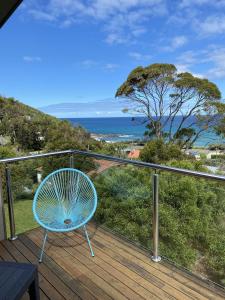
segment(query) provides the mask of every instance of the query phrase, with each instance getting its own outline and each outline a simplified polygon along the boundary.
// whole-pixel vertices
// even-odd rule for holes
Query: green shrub
[[[172,260],[176,263],[196,271],[196,265],[200,257],[203,269],[207,270],[206,276],[221,283],[225,280],[225,255],[224,251],[225,239],[225,228],[224,224],[225,214],[225,188],[223,184],[193,177],[166,172],[161,171],[159,177],[159,195],[160,203],[159,207],[160,249],[160,254],[165,256]],[[100,223],[136,242],[150,249],[152,248],[152,197],[151,174],[150,169],[141,169],[129,166],[116,167],[101,174],[94,179],[99,199],[95,219]],[[182,161],[173,161],[169,164],[175,167],[186,168],[199,171],[205,171],[200,162]]]
[[[161,139],[157,139],[146,143],[140,154],[140,157],[142,161],[159,164],[157,163],[164,163],[168,161],[173,159],[180,160],[184,158],[185,156],[180,149],[179,146],[171,143],[166,143]]]
[[[221,154],[223,155],[211,155],[211,159],[220,159],[225,160],[225,154]]]

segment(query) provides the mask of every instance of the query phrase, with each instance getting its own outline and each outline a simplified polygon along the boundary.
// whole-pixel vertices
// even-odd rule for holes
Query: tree
[[[218,108],[217,104],[221,99],[221,94],[217,86],[213,83],[206,79],[198,78],[187,72],[183,73],[178,73],[176,67],[171,64],[161,64],[157,63],[144,67],[139,66],[130,73],[127,79],[118,89],[116,93],[117,98],[129,99],[129,107],[123,111],[130,112],[145,116],[148,130],[147,134],[158,139],[163,138],[170,142],[179,142],[182,147],[186,147],[192,145],[201,135],[205,131],[214,126],[218,123]]]
[[[88,146],[92,141],[89,133],[85,131],[82,127],[74,127],[66,120],[58,122],[57,120],[52,123],[50,127],[46,130],[45,137],[46,144],[44,150],[46,152],[64,150],[72,149],[81,150],[87,150]],[[69,166],[69,156],[63,156],[61,157],[50,157],[46,160],[44,157],[42,165],[43,167],[43,175],[45,176],[54,170],[60,168]],[[84,171],[87,171],[94,168],[95,166],[92,158],[81,155],[76,155],[74,158],[74,167],[75,167]]]
[[[51,124],[55,119],[54,117],[48,116],[44,114],[37,110],[23,104],[17,101],[12,98],[8,98],[0,97],[0,108],[1,112],[0,117],[0,135],[9,137],[12,145],[16,146],[20,150],[27,150],[34,151],[43,149],[45,142],[45,134]]]
[[[37,160],[31,160],[29,161],[24,161],[16,163],[10,164],[8,166],[11,171],[11,187],[14,201],[15,200],[23,198],[27,197],[32,198],[33,194],[33,185],[34,179],[36,175]],[[0,159],[4,159],[12,157],[16,157],[18,154],[12,146],[0,146]],[[2,179],[3,196],[5,200],[7,199],[6,192],[5,164],[0,164],[0,175]],[[21,156],[24,153],[20,153]]]
[[[225,189],[223,183],[215,182],[207,180],[164,171],[160,171],[159,200],[159,212],[160,220],[159,233],[160,253],[179,265],[184,266],[195,273],[202,274],[215,281],[221,284],[225,282],[225,256],[224,252],[225,238],[225,228],[224,224],[225,212]],[[97,176],[93,179],[97,190],[99,199],[95,219],[102,224],[145,247],[152,249],[152,220],[150,212],[152,209],[152,187],[150,183],[150,170],[145,168],[138,168],[131,166],[122,166],[119,168],[111,168]],[[199,162],[183,161],[176,162],[174,161],[171,166],[198,171],[205,171],[203,166]]]
[[[216,130],[217,134],[223,136],[221,137],[225,137],[225,103],[217,103],[217,108],[220,118],[220,120],[219,124],[216,125]],[[223,149],[224,149],[224,145],[220,145],[220,148]],[[216,148],[218,148],[217,146]]]
[[[165,144],[163,140],[164,139],[159,139],[151,141],[150,141],[146,143],[140,154],[140,157],[142,161],[153,163],[164,163],[170,160],[174,159],[179,160],[184,158],[185,156],[177,145],[171,143]]]
[[[91,142],[90,138],[90,134],[80,127],[73,127],[69,122],[65,120],[61,121],[56,120],[54,123],[53,121],[49,127],[50,128],[46,128],[45,139],[45,148],[43,148],[47,151],[50,151],[74,149],[86,150],[87,148],[88,143]]]
[[[15,149],[14,149],[10,146],[0,146],[0,159],[10,158],[11,157],[15,157],[16,155]]]

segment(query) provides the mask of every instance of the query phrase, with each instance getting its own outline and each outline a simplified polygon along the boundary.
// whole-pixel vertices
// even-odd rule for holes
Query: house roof
[[[139,158],[140,154],[140,150],[139,149],[135,149],[133,150],[128,154],[128,158],[136,158],[134,159]]]

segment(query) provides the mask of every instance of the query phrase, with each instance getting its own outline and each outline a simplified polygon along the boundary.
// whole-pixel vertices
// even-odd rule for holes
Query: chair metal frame
[[[44,250],[45,248],[46,242],[48,238],[48,232],[69,232],[77,229],[81,227],[83,228],[84,232],[88,245],[90,249],[91,256],[94,257],[94,253],[91,244],[88,233],[86,227],[86,225],[90,219],[91,219],[95,212],[97,207],[97,194],[94,186],[92,182],[88,176],[79,170],[72,168],[63,168],[55,171],[49,174],[41,183],[37,189],[34,197],[33,204],[33,208],[32,206],[34,216],[36,221],[40,224],[40,226],[44,228],[43,242],[40,255],[39,262],[41,263],[43,259]],[[94,203],[92,211],[90,212],[88,216],[84,221],[77,225],[70,228],[53,228],[43,223],[39,217],[38,213],[36,209],[39,194],[44,186],[50,178],[50,177],[55,175],[56,174],[62,172],[66,172],[64,171],[71,172],[75,172],[83,177],[89,183],[91,190],[93,193],[93,199]],[[57,195],[57,197],[59,197],[57,193],[56,187],[54,185],[54,189]]]

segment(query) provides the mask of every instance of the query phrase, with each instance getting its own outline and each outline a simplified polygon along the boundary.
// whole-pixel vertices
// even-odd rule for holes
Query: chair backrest
[[[87,175],[77,169],[67,168],[57,170],[50,174],[42,181],[35,194],[33,204],[33,211],[36,221],[43,227],[49,230],[56,231],[69,231],[80,227],[88,222],[95,212],[97,205],[97,194],[94,185]]]

